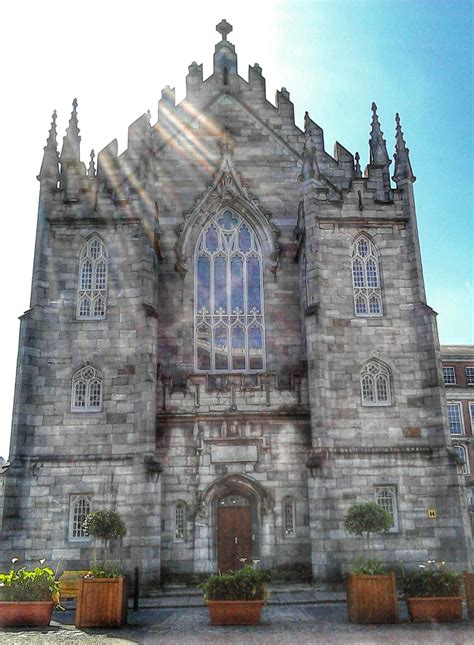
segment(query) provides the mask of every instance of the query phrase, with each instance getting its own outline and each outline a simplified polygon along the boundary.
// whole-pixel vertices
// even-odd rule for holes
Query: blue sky
[[[415,190],[428,303],[437,311],[441,343],[473,343],[473,136],[472,57],[473,4],[462,0],[440,1],[334,0],[330,2],[293,1],[189,2],[161,3],[154,0],[93,0],[54,2],[25,0],[2,5],[0,16],[4,31],[0,46],[3,65],[0,125],[3,148],[0,162],[4,243],[0,261],[4,284],[0,349],[3,359],[0,387],[0,455],[7,455],[18,335],[18,317],[28,308],[38,195],[37,176],[53,110],[58,109],[58,138],[61,143],[74,96],[78,97],[83,161],[92,147],[97,152],[117,136],[120,151],[126,147],[128,125],[149,108],[155,122],[157,102],[165,85],[176,86],[177,101],[183,99],[187,67],[193,60],[204,65],[204,76],[211,74],[214,45],[219,39],[214,27],[224,17],[235,27],[229,38],[236,45],[240,75],[247,79],[248,64],[260,63],[267,81],[267,98],[273,102],[276,90],[285,85],[294,101],[297,124],[302,128],[305,109],[325,131],[326,149],[331,152],[336,140],[367,162],[372,100],[376,101],[389,152],[393,153],[395,112],[399,111],[416,179]]]

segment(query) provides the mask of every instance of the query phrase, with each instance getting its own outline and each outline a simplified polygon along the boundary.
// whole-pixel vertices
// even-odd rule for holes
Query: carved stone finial
[[[383,134],[377,112],[377,106],[375,102],[372,102],[372,119],[369,143],[370,149],[370,163],[381,166],[386,166],[390,164],[390,162],[386,147],[386,142],[383,137]]]
[[[409,157],[409,150],[406,145],[403,133],[401,126],[399,113],[396,113],[395,120],[396,124],[395,145],[395,155],[394,153],[395,165],[393,179],[397,183],[403,179],[407,179],[412,182],[416,180],[411,167],[411,163]]]
[[[95,178],[96,173],[95,168],[95,161],[94,163],[95,153],[93,149],[92,149],[90,153],[90,160],[88,169],[87,173],[87,177],[91,178]]]
[[[360,156],[358,152],[356,152],[354,157],[355,161],[354,171],[354,175],[356,178],[360,178],[362,176],[360,164]]]
[[[233,28],[226,20],[227,19],[222,19],[222,21],[217,25],[216,26],[216,31],[221,34],[222,38],[222,41],[227,41],[227,38],[228,34],[232,32]]]
[[[72,103],[73,108],[66,133],[66,135],[63,139],[63,145],[61,153],[61,161],[79,161],[80,155],[80,141],[81,143],[80,131],[78,124],[77,110],[78,102],[75,97]]]

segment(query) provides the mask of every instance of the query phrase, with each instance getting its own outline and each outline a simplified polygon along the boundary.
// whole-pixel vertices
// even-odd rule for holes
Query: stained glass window
[[[261,371],[265,369],[265,351],[263,297],[263,270],[260,244],[251,226],[235,211],[227,208],[214,216],[201,233],[195,249],[195,362],[197,370],[218,372],[233,371]]]
[[[101,410],[102,402],[102,374],[92,366],[87,365],[80,369],[73,375],[72,384],[71,411],[82,411],[89,412]]]
[[[371,361],[362,369],[360,382],[361,390],[362,405],[367,406],[383,406],[391,404],[391,400],[390,377],[388,369],[380,363],[375,361]]]
[[[378,254],[376,247],[369,239],[364,236],[360,236],[354,243],[352,247],[352,275],[355,311],[356,316],[379,316],[383,314],[382,303]]]
[[[85,243],[81,252],[80,262],[78,294],[77,311],[77,318],[84,319],[105,319],[106,311],[107,283],[107,254],[105,246],[99,238],[94,236]]]

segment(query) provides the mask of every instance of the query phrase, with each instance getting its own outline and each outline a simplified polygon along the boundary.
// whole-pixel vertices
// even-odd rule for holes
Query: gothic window
[[[285,497],[282,502],[283,508],[283,531],[285,537],[295,537],[295,515],[296,517],[295,508],[295,502],[294,498],[290,497]]]
[[[467,449],[464,445],[457,444],[453,445],[453,449],[463,462],[461,472],[464,474],[470,474],[470,468]]]
[[[77,314],[77,318],[82,319],[101,319],[105,318],[106,310],[107,288],[107,252],[104,244],[97,236],[93,236],[85,244],[82,249],[80,260],[78,293]]]
[[[388,369],[383,365],[377,361],[371,361],[365,365],[361,373],[360,380],[362,406],[386,406],[391,405],[391,395],[390,374]]]
[[[198,371],[224,372],[229,371],[261,371],[265,369],[265,350],[263,304],[263,278],[262,255],[258,240],[251,226],[239,215],[232,210],[226,209],[214,216],[201,233],[196,246],[195,257],[195,364]]]
[[[91,499],[85,495],[78,495],[70,497],[69,522],[69,540],[74,541],[86,541],[90,539],[88,535],[85,534],[82,526],[86,517],[91,511]]]
[[[174,536],[176,541],[181,541],[185,539],[186,535],[187,508],[185,502],[181,500],[176,502],[175,509],[175,531]]]
[[[448,419],[449,428],[451,434],[464,434],[464,429],[463,424],[461,404],[459,403],[450,403],[447,405]]]
[[[447,385],[456,385],[456,381],[455,368],[453,367],[443,367],[443,374],[444,384]]]
[[[91,366],[87,365],[75,372],[72,379],[72,386],[71,409],[73,411],[93,412],[100,411],[102,406],[102,393],[103,389],[102,384],[103,380],[102,375],[98,370]]]
[[[392,520],[392,525],[389,531],[392,532],[398,532],[399,530],[397,499],[397,492],[395,486],[383,485],[385,486],[376,486],[374,491],[375,497],[375,503],[389,513]]]
[[[352,274],[355,312],[356,316],[379,316],[383,315],[378,252],[374,244],[366,236],[359,236],[352,246]]]

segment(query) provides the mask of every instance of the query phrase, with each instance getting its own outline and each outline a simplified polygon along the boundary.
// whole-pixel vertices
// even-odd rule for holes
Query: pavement
[[[255,627],[239,626],[215,627],[210,625],[207,607],[203,606],[172,607],[166,606],[143,607],[136,611],[128,610],[128,625],[115,629],[77,629],[74,625],[75,612],[72,608],[62,612],[55,611],[51,625],[47,628],[39,629],[11,628],[0,631],[0,644],[7,645],[15,644],[54,645],[76,643],[88,645],[166,644],[173,645],[194,645],[214,643],[265,645],[297,645],[314,643],[328,645],[397,645],[406,643],[412,645],[474,645],[474,624],[466,621],[456,624],[410,624],[408,620],[404,603],[400,603],[400,623],[392,625],[356,625],[348,621],[346,604],[342,602],[330,602],[318,603],[306,602],[302,604],[271,603],[263,609],[261,624]],[[150,599],[148,603],[157,602]]]

